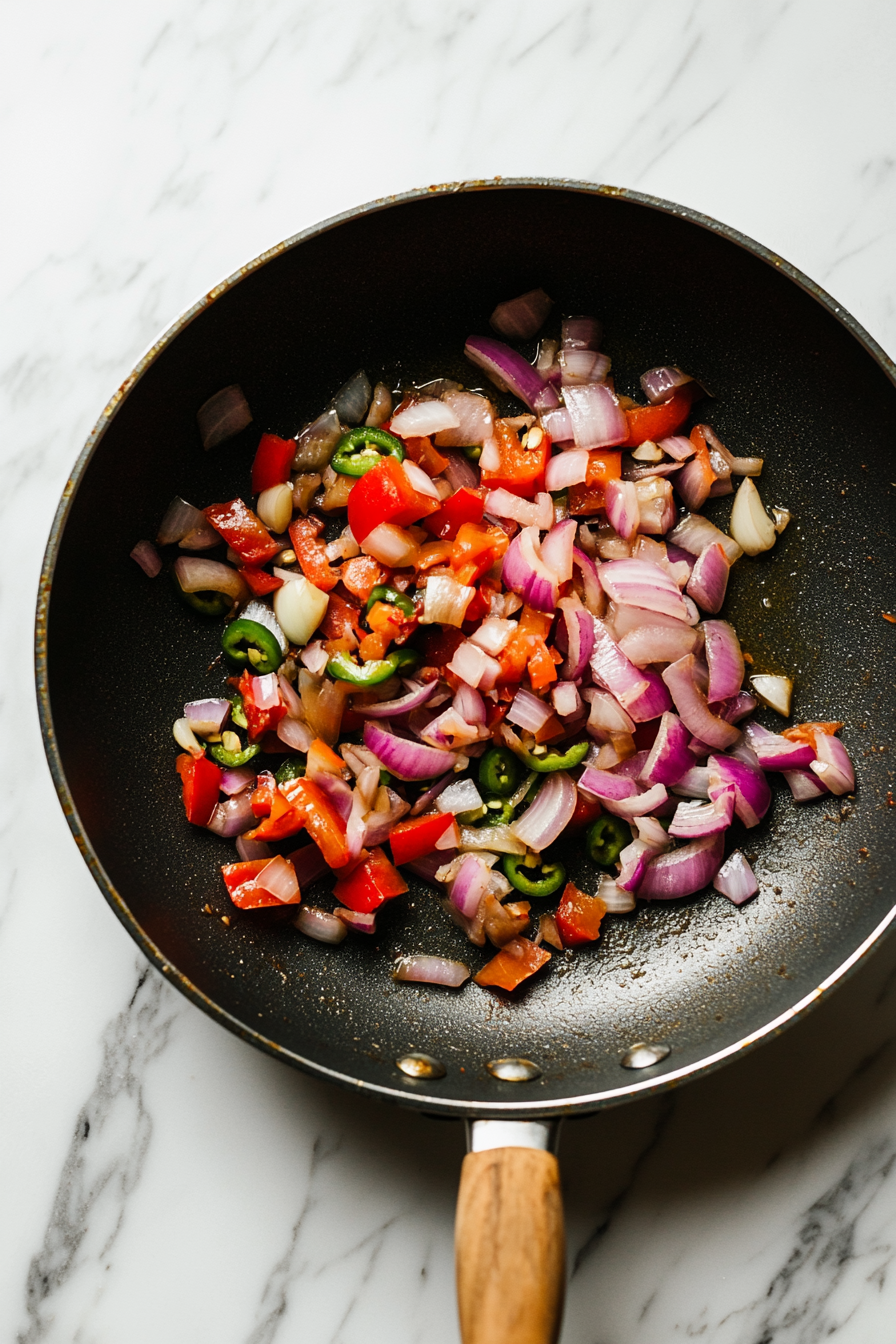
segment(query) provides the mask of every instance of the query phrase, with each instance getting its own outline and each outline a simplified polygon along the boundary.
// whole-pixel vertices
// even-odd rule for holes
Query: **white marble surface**
[[[453,178],[551,174],[621,183],[693,205],[760,239],[827,286],[891,352],[896,352],[896,82],[896,8],[882,0],[695,0],[375,2],[284,0],[9,1],[0,46],[2,237],[0,568],[6,653],[2,709],[4,874],[0,904],[0,1103],[3,1143],[0,1339],[35,1344],[374,1344],[378,1341],[456,1341],[450,1237],[462,1131],[356,1100],[288,1070],[225,1034],[147,969],[92,884],[56,803],[40,745],[31,679],[30,626],[42,545],[67,471],[107,397],[151,338],[200,292],[263,247],[327,215],[386,192]],[[668,1096],[566,1126],[564,1149],[572,1275],[563,1344],[664,1344],[697,1337],[718,1344],[855,1344],[896,1339],[896,942],[889,944],[807,1022],[723,1072]]]

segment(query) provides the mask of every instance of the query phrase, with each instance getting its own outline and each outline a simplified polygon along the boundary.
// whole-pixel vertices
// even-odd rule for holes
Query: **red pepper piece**
[[[564,946],[571,947],[594,941],[598,938],[602,919],[608,910],[605,904],[599,897],[586,894],[569,881],[566,886],[555,916],[556,921]]]
[[[433,815],[400,822],[394,827],[389,838],[394,863],[398,865],[404,864],[431,853],[436,847],[437,843],[454,824],[454,815],[450,813],[437,813]]]
[[[281,698],[277,705],[267,709],[260,709],[255,701],[253,687],[254,677],[247,670],[242,673],[238,684],[238,688],[243,700],[243,708],[247,722],[247,731],[250,742],[255,742],[266,732],[274,729],[287,712]]]
[[[500,457],[499,467],[492,471],[482,470],[481,483],[489,489],[503,488],[518,496],[530,498],[545,488],[545,472],[551,445],[549,436],[544,435],[536,448],[524,448],[516,431],[503,420],[496,420],[494,434]]]
[[[271,860],[264,858],[259,860],[245,861],[221,866],[221,872],[231,900],[239,909],[255,909],[282,905],[281,901],[271,893],[255,885],[255,878]]]
[[[246,565],[256,567],[261,566],[278,554],[281,547],[272,537],[261,521],[242,499],[238,498],[228,502],[212,505],[203,510],[204,516]]]
[[[305,828],[305,818],[303,813],[295,807],[277,790],[272,797],[270,813],[252,830],[246,833],[246,839],[269,841],[284,839],[299,833]]]
[[[270,433],[262,435],[253,463],[251,480],[253,493],[257,494],[276,485],[285,483],[289,477],[296,446],[295,439],[284,439]]]
[[[588,827],[602,815],[602,806],[596,798],[587,798],[583,793],[579,792],[577,798],[576,807],[568,824],[566,830],[573,833],[577,833]]]
[[[383,523],[406,527],[436,512],[440,506],[440,502],[415,490],[399,462],[394,457],[384,457],[382,462],[357,480],[349,496],[348,505],[348,521],[356,541],[361,544],[375,527]]]
[[[347,601],[338,592],[331,592],[328,599],[328,609],[321,625],[322,632],[326,639],[332,641],[347,639],[351,648],[354,649],[360,639],[364,638],[365,632],[360,625],[361,613],[359,606]]]
[[[474,978],[475,982],[482,986],[489,986],[511,991],[547,963],[551,958],[551,954],[524,937],[518,936],[510,941],[498,953]]]
[[[574,485],[569,488],[568,503],[570,514],[576,516],[594,513],[604,507],[606,486],[610,479],[621,479],[621,450],[597,450],[590,452],[585,483]]]
[[[454,540],[461,525],[467,522],[480,523],[483,516],[485,491],[467,487],[463,487],[447,498],[438,510],[424,521],[424,526],[436,537],[441,540]]]
[[[239,571],[242,577],[256,596],[260,596],[274,591],[283,585],[283,580],[261,569],[249,566],[244,566]]]
[[[637,407],[625,411],[629,432],[627,439],[619,446],[624,449],[634,448],[648,440],[655,441],[675,434],[687,418],[693,401],[703,393],[696,383],[690,382],[677,389],[669,400],[656,405]]]
[[[433,445],[431,438],[427,437],[412,437],[403,441],[407,455],[413,462],[421,467],[431,478],[439,475],[446,469],[449,460],[442,455]]]
[[[389,572],[370,556],[360,555],[349,560],[341,566],[340,577],[346,589],[363,603],[367,602],[374,587],[380,586],[387,583]]]
[[[194,757],[187,753],[181,753],[176,760],[176,768],[182,780],[183,799],[187,820],[195,825],[206,826],[218,802],[220,781],[222,776],[222,770],[205,756]]]
[[[350,875],[339,880],[335,885],[333,895],[338,902],[359,913],[368,913],[375,910],[386,901],[408,891],[408,885],[381,848],[376,848],[369,855]]]
[[[313,781],[306,778],[300,778],[281,785],[281,792],[302,817],[309,835],[320,849],[329,868],[335,869],[345,867],[350,860],[345,838],[346,834],[345,823],[330,802]]]
[[[509,537],[503,529],[481,523],[468,522],[461,525],[452,546],[451,564],[458,582],[465,585],[473,584],[491,569],[495,562],[505,554],[509,546]]]
[[[331,568],[327,557],[324,543],[317,539],[326,526],[322,520],[312,516],[297,518],[289,527],[289,536],[301,568],[306,578],[322,591],[327,592],[334,588],[339,579],[339,573]]]
[[[252,794],[250,802],[255,817],[263,817],[270,814],[274,797],[277,791],[277,786],[273,774],[268,771],[264,771],[257,776],[256,787]]]

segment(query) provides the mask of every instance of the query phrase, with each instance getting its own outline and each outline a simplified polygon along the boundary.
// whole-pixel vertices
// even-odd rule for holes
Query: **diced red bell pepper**
[[[204,516],[246,565],[258,567],[263,565],[277,554],[281,548],[258,517],[240,498],[228,502],[211,505],[203,510]]]
[[[306,776],[310,779],[314,779],[318,774],[323,773],[335,774],[341,778],[345,767],[345,761],[332,750],[328,744],[318,737],[314,739],[308,750],[306,758]]]
[[[276,485],[285,483],[289,478],[293,459],[296,449],[296,441],[292,439],[284,439],[272,434],[268,433],[262,435],[253,463],[251,481],[253,494],[257,494]]]
[[[455,819],[452,813],[437,813],[429,816],[425,816],[401,822],[394,826],[389,838],[394,863],[400,865],[429,854],[436,848],[437,843],[454,824]]]
[[[268,709],[259,708],[255,701],[253,686],[255,678],[247,669],[240,678],[238,688],[243,700],[243,708],[247,722],[247,731],[250,742],[254,742],[263,736],[265,732],[276,729],[276,725],[285,717],[287,711],[281,697],[278,704]]]
[[[448,465],[448,461],[434,446],[430,437],[413,437],[403,440],[407,456],[431,477],[439,476]]]
[[[340,571],[340,578],[345,587],[353,596],[366,603],[374,587],[386,584],[389,572],[372,557],[363,555],[352,558],[343,564]]]
[[[466,522],[461,525],[452,546],[451,564],[458,582],[469,586],[484,575],[506,552],[509,546],[509,538],[503,529],[481,523]]]
[[[345,906],[359,913],[371,913],[386,901],[407,891],[409,886],[381,848],[375,848],[366,859],[346,877],[339,880],[335,885],[333,894],[336,900]]]
[[[467,522],[480,523],[483,516],[485,491],[463,486],[446,499],[437,511],[425,520],[424,525],[434,536],[442,540],[454,540],[461,525]]]
[[[526,605],[523,610],[517,625],[517,630],[505,648],[499,655],[499,660],[502,670],[498,681],[502,683],[515,683],[521,681],[531,657],[538,648],[538,639],[543,645],[549,633],[554,619],[552,615],[540,612]]]
[[[332,641],[347,638],[350,648],[354,649],[366,633],[360,625],[361,611],[359,606],[349,602],[337,592],[330,592],[328,600],[328,610],[321,624],[321,629],[326,639]]]
[[[541,946],[537,946],[528,939],[518,936],[510,941],[473,977],[476,984],[512,991],[549,961],[552,956]]]
[[[205,756],[194,757],[187,753],[181,753],[176,760],[176,768],[182,780],[183,799],[187,820],[195,825],[206,826],[218,802],[220,781],[222,776],[222,770]]]
[[[545,433],[536,448],[524,448],[516,431],[503,420],[496,420],[494,434],[500,457],[499,467],[493,471],[482,470],[481,483],[489,489],[503,488],[518,496],[530,498],[545,488],[545,471],[550,452],[550,439]]]
[[[289,781],[281,786],[281,792],[303,818],[308,833],[320,849],[329,868],[334,869],[345,867],[349,860],[349,854],[346,842],[346,826],[340,815],[315,783],[307,777]]]
[[[625,411],[629,431],[628,438],[619,446],[624,449],[633,449],[648,440],[655,442],[665,437],[674,435],[688,417],[692,403],[701,393],[698,383],[690,382],[678,388],[669,400],[659,404],[633,408]]]
[[[585,482],[569,487],[568,504],[570,514],[576,516],[596,513],[600,509],[604,507],[606,486],[610,479],[621,479],[621,450],[613,449],[604,449],[590,452]]]
[[[325,544],[317,539],[325,526],[323,520],[312,516],[298,518],[289,525],[289,534],[292,545],[303,573],[307,579],[324,592],[328,592],[334,588],[340,577],[338,572],[332,569],[326,554]]]
[[[272,796],[270,813],[262,819],[257,827],[246,833],[246,838],[252,840],[271,841],[284,839],[299,833],[305,828],[305,815],[291,804],[278,788]]]
[[[221,872],[231,900],[240,909],[253,909],[277,906],[283,904],[276,896],[255,885],[254,878],[269,864],[269,858],[222,865]]]
[[[256,787],[251,796],[250,803],[253,812],[256,817],[263,817],[270,814],[274,797],[277,791],[277,785],[272,772],[264,771],[257,776]]]
[[[599,800],[587,796],[578,791],[575,809],[566,829],[574,834],[588,827],[602,815],[602,808]]]
[[[528,660],[528,668],[532,689],[538,691],[557,679],[556,665],[542,637],[533,635],[534,648]]]
[[[274,591],[283,585],[283,580],[261,569],[250,566],[240,568],[240,574],[255,595],[260,596]]]
[[[809,745],[814,747],[816,732],[833,737],[844,726],[842,722],[834,721],[818,721],[801,723],[782,730],[781,735],[790,741]]]
[[[459,628],[436,625],[424,626],[420,638],[422,665],[437,668],[442,668],[453,659],[454,654],[466,638]]]
[[[357,480],[348,500],[348,521],[356,541],[361,545],[373,529],[383,523],[406,527],[434,513],[440,506],[440,502],[415,490],[397,458],[384,457],[381,463]]]
[[[598,897],[585,894],[570,881],[566,886],[555,916],[556,921],[564,946],[571,947],[594,941],[598,938],[602,919],[607,911],[606,903]]]

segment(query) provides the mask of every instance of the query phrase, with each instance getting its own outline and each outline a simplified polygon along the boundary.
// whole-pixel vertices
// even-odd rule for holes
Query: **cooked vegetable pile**
[[[408,890],[402,868],[429,880],[473,946],[495,950],[474,977],[477,984],[512,991],[563,950],[596,941],[604,915],[631,912],[637,901],[682,898],[712,887],[737,905],[756,894],[759,886],[742,851],[724,852],[731,823],[757,827],[771,804],[767,772],[781,772],[797,803],[855,789],[853,770],[834,723],[804,723],[774,733],[751,718],[759,700],[789,716],[792,685],[787,677],[757,673],[744,689],[745,659],[734,626],[719,617],[732,564],[771,548],[790,518],[783,508],[767,513],[755,484],[763,459],[733,457],[705,422],[684,431],[705,391],[677,367],[654,368],[641,377],[646,405],[616,394],[596,320],[564,319],[559,340],[542,338],[534,364],[501,338],[471,336],[464,350],[469,363],[521,403],[520,414],[497,417],[494,396],[446,379],[394,392],[359,371],[294,439],[261,434],[246,497],[197,508],[177,497],[163,518],[156,542],[182,551],[171,569],[180,595],[198,614],[221,622],[220,659],[229,675],[219,698],[192,701],[174,727],[187,821],[237,841],[238,860],[221,867],[230,901],[242,911],[295,906],[295,927],[323,943],[375,932],[377,918]],[[246,429],[253,416],[235,385],[213,396],[197,414],[206,449]],[[517,345],[539,334],[552,305],[540,289],[498,306],[491,326]],[[471,975],[466,963],[418,955],[397,962],[394,978],[460,987]],[[570,843],[585,848],[595,867],[588,892],[567,881],[563,858]],[[709,498],[734,493],[729,532],[723,532],[699,512]],[[328,874],[336,909],[308,905],[302,892]],[[152,578],[163,568],[156,546],[143,540],[131,554]]]

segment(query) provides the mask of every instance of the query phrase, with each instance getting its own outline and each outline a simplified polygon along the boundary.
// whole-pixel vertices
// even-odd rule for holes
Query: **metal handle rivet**
[[[623,1067],[630,1069],[641,1069],[649,1067],[658,1063],[665,1059],[671,1052],[671,1047],[665,1044],[651,1044],[643,1042],[638,1042],[631,1046],[629,1050],[623,1055],[620,1062]]]
[[[519,1083],[532,1081],[540,1077],[542,1071],[536,1064],[529,1060],[521,1058],[503,1058],[487,1062],[486,1067],[490,1074],[501,1081]]]
[[[397,1068],[406,1075],[412,1078],[426,1080],[440,1079],[446,1075],[446,1068],[442,1062],[424,1053],[414,1052],[395,1060]]]

